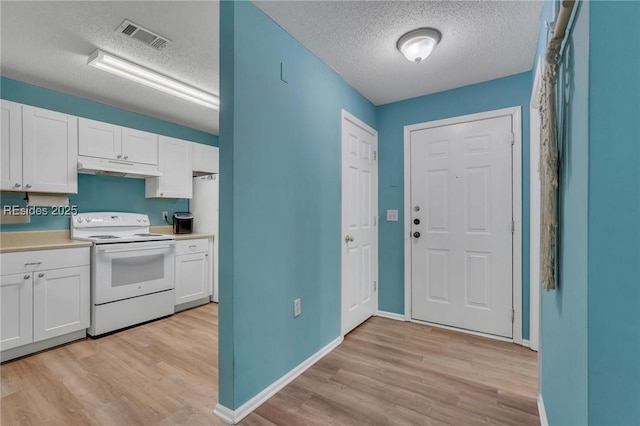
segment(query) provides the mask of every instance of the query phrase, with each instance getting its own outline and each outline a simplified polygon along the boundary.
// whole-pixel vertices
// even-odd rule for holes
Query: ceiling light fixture
[[[419,63],[429,56],[435,47],[439,42],[441,38],[441,34],[438,30],[431,28],[421,28],[409,32],[400,37],[397,43],[397,49],[410,61]]]
[[[219,110],[219,98],[216,96],[141,66],[125,60],[97,49],[88,58],[87,64],[97,68],[150,87],[212,109]]]

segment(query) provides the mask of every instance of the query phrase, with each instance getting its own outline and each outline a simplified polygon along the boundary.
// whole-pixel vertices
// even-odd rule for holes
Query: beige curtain
[[[541,181],[541,265],[540,276],[542,287],[547,290],[556,289],[557,253],[557,199],[558,177],[558,153],[556,119],[556,105],[555,90],[562,39],[551,41],[546,54],[546,63],[542,79],[539,111],[541,118],[541,141],[539,169]]]

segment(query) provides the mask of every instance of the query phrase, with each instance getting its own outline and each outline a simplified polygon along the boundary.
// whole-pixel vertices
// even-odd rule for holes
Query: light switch
[[[390,222],[397,222],[398,220],[398,210],[387,210],[387,221]]]

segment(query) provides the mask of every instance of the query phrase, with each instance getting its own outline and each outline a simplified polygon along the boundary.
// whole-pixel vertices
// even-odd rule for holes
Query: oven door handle
[[[138,251],[145,251],[161,249],[170,249],[174,244],[169,244],[167,245],[162,245],[145,247],[129,248],[114,249],[110,249],[106,247],[98,247],[98,251],[105,253],[127,252]]]

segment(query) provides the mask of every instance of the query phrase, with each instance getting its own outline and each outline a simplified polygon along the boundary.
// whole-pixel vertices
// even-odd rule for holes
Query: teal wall
[[[541,333],[540,352],[542,393],[548,418],[551,425],[587,425],[588,370],[587,285],[588,168],[589,156],[588,144],[589,130],[588,104],[589,86],[589,2],[583,2],[580,6],[563,60],[569,81],[570,99],[565,108],[568,118],[567,139],[562,148],[563,165],[560,176],[560,235],[559,288],[554,291],[541,291]],[[552,3],[547,3],[545,20],[553,21]],[[546,41],[546,30],[541,35]]]
[[[520,74],[474,85],[385,105],[376,108],[379,136],[379,214],[380,218],[379,243],[379,310],[404,314],[404,221],[390,222],[385,221],[387,209],[397,209],[402,219],[404,212],[404,164],[404,126],[423,122],[517,106],[522,106],[522,236],[522,289],[523,321],[522,328],[523,338],[528,339],[529,335],[529,108],[532,80],[531,72]]]
[[[569,82],[570,96],[565,108],[567,139],[562,149],[563,161],[560,186],[560,240],[559,289],[542,295],[541,366],[541,391],[550,425],[607,425],[623,426],[640,424],[640,247],[640,130],[637,123],[640,112],[640,59],[640,35],[636,29],[640,17],[640,2],[580,2],[563,60],[565,65],[561,75]],[[547,5],[545,14],[552,20],[553,9]]]
[[[593,425],[640,425],[640,122],[640,32],[637,27],[640,20],[640,2],[591,2],[589,46],[590,50],[589,149],[589,196],[588,294],[589,423]]]
[[[345,109],[375,128],[376,122],[375,107],[250,2],[223,2],[221,6],[221,130],[220,151],[223,179],[221,199],[220,325],[219,400],[226,407],[234,410],[340,335],[341,159],[341,109]],[[301,297],[302,315],[293,318],[293,299]],[[281,81],[281,63],[287,80]]]
[[[128,127],[214,146],[218,146],[218,136],[175,124],[73,96],[3,77],[0,77],[0,97],[7,100]],[[145,199],[144,179],[86,175],[81,173],[78,177],[78,193],[69,195],[70,205],[76,205],[79,212],[94,211],[115,211],[145,213],[149,215],[152,225],[163,225],[161,211],[183,211],[188,209],[187,200],[165,199]],[[50,216],[31,216],[31,224],[3,225],[1,231],[45,230],[50,229],[69,229],[70,217]],[[1,206],[10,205],[25,206],[24,193],[1,192]]]

